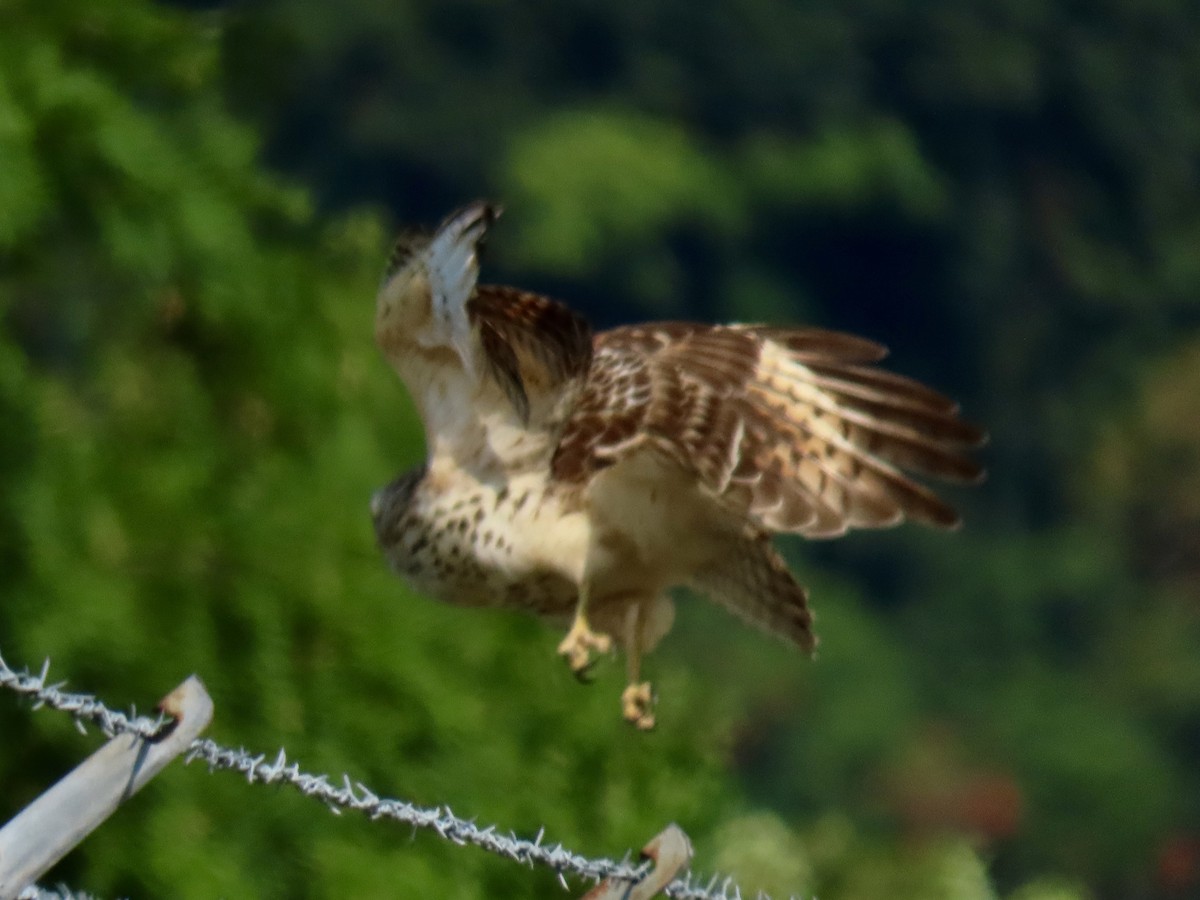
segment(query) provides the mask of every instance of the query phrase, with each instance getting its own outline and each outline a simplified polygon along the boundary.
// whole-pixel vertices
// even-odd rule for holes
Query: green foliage
[[[14,664],[50,657],[72,685],[141,705],[195,670],[217,698],[216,737],[269,751],[282,744],[309,768],[346,772],[380,790],[617,856],[676,819],[697,842],[699,869],[728,868],[745,887],[839,898],[1187,896],[1200,882],[1186,851],[1200,831],[1197,521],[1200,517],[1198,184],[1200,36],[1189,4],[789,2],[551,4],[278,0],[201,15],[137,0],[122,4],[6,3],[0,52],[0,650]],[[378,561],[365,509],[371,491],[423,453],[416,417],[370,345],[370,303],[389,228],[374,203],[421,222],[479,194],[508,207],[489,266],[497,279],[553,290],[605,323],[650,315],[814,323],[857,330],[894,345],[899,368],[944,386],[993,431],[989,485],[967,497],[964,535],[856,535],[793,560],[811,589],[823,643],[813,665],[691,602],[652,667],[662,698],[660,731],[643,739],[615,722],[616,666],[585,691],[560,671],[550,630],[520,618],[462,613],[409,595]],[[166,773],[63,865],[61,878],[102,895],[311,896],[338,893],[468,897],[556,893],[552,877],[350,817],[331,819],[302,799],[186,768]],[[0,703],[0,821],[93,745],[61,721]]]
[[[517,226],[516,263],[579,277],[594,274],[614,249],[652,242],[659,233],[694,219],[725,233],[741,230],[742,205],[730,173],[678,126],[648,118],[593,110],[560,115],[514,137],[501,179],[505,195],[512,197],[522,220]]]
[[[732,819],[713,835],[718,846],[717,863],[725,869],[753,873],[741,884],[743,890],[761,890],[775,896],[794,895],[828,897],[838,900],[873,900],[880,897],[910,900],[999,900],[977,851],[964,839],[945,836],[928,839],[902,850],[857,831],[846,817],[832,813],[817,819],[802,832],[791,831],[777,815],[756,813]],[[1087,900],[1087,892],[1076,886],[1052,879],[1032,882],[1005,896],[1008,900]]]
[[[6,416],[4,513],[6,569],[0,632],[10,661],[55,659],[58,674],[120,703],[151,701],[191,671],[202,673],[217,703],[216,737],[266,750],[282,745],[311,768],[347,772],[381,790],[534,833],[540,828],[578,847],[620,855],[675,817],[701,830],[718,818],[731,790],[719,778],[719,744],[696,684],[677,675],[663,712],[679,726],[645,740],[618,727],[613,673],[593,692],[567,678],[552,653],[554,636],[531,621],[456,612],[409,595],[377,559],[365,505],[373,488],[421,455],[417,424],[394,379],[378,361],[369,338],[370,304],[385,233],[376,218],[361,213],[316,226],[303,196],[257,168],[252,134],[220,111],[213,66],[195,81],[172,86],[171,72],[213,48],[203,29],[147,5],[130,4],[75,21],[30,3],[2,64],[27,160],[35,160],[41,186],[24,207],[6,211],[5,323],[0,372]],[[342,891],[378,893],[397,882],[424,896],[481,896],[524,891],[537,876],[510,864],[368,823],[335,820],[303,799],[253,790],[235,779],[182,769],[163,776],[67,863],[61,877],[101,894],[307,896]],[[5,710],[4,817],[37,793],[62,763],[91,745],[56,722]],[[145,31],[167,34],[134,71],[101,61]],[[157,79],[161,97],[140,90]]]
[[[905,215],[918,220],[939,215],[947,201],[941,176],[922,155],[912,132],[898,121],[882,121],[866,127],[833,131],[803,142],[781,140],[777,134],[760,135],[750,141],[737,168],[751,184],[759,204],[781,208],[792,207],[850,214],[875,205],[895,207]]]

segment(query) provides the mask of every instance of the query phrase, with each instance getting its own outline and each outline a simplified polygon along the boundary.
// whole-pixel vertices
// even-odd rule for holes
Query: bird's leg
[[[649,682],[639,682],[641,657],[643,649],[643,635],[649,603],[638,602],[629,605],[626,611],[624,641],[626,650],[627,670],[627,685],[622,694],[623,717],[640,730],[651,730],[655,724],[655,717],[653,712],[654,696]]]
[[[592,651],[602,654],[609,652],[612,646],[611,639],[608,635],[593,631],[587,621],[586,612],[588,596],[586,586],[581,588],[572,623],[566,635],[557,648],[558,654],[566,659],[571,670],[580,680],[586,680],[592,661]]]

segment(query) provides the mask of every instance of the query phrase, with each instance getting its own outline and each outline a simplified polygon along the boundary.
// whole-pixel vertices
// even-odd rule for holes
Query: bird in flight
[[[587,675],[595,655],[619,646],[626,656],[627,682],[621,699],[624,718],[642,730],[655,726],[654,693],[641,674],[642,658],[669,632],[675,615],[670,589],[685,585],[751,623],[810,652],[816,644],[806,595],[771,542],[777,532],[829,539],[854,528],[880,528],[911,520],[948,529],[960,524],[956,512],[915,476],[974,483],[984,473],[966,453],[986,440],[982,431],[958,418],[958,405],[923,384],[876,367],[886,348],[862,337],[822,329],[664,322],[593,332],[585,319],[560,302],[521,289],[477,283],[480,245],[499,214],[497,207],[478,201],[450,215],[435,231],[403,234],[394,247],[377,297],[375,341],[412,396],[424,426],[428,459],[375,493],[371,506],[377,539],[392,568],[420,592],[459,606],[524,610],[568,627],[558,650],[577,677]]]

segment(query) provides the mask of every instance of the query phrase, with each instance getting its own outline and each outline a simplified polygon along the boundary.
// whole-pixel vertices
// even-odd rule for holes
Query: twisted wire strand
[[[422,807],[404,800],[382,797],[346,774],[339,778],[305,772],[280,749],[274,756],[225,746],[207,738],[196,738],[185,752],[184,762],[204,761],[210,771],[229,770],[241,773],[251,784],[284,784],[320,801],[335,814],[354,810],[373,820],[387,819],[431,832],[459,846],[471,845],[530,866],[542,866],[555,871],[563,888],[569,890],[566,874],[592,881],[613,878],[636,884],[649,870],[649,863],[636,866],[628,861],[583,856],[556,842],[547,842],[542,830],[531,840],[459,817],[446,806]],[[151,739],[168,722],[161,714],[156,717],[139,716],[134,709],[128,714],[112,709],[92,694],[63,691],[63,682],[49,683],[49,660],[45,661],[39,673],[13,671],[0,655],[0,687],[30,699],[35,709],[46,707],[69,714],[82,734],[90,723],[108,737],[130,733]],[[741,889],[728,878],[714,877],[703,883],[689,873],[672,881],[662,893],[677,900],[742,900]],[[87,897],[58,886],[54,891],[34,887],[21,894],[22,898]],[[758,900],[771,900],[760,892]]]

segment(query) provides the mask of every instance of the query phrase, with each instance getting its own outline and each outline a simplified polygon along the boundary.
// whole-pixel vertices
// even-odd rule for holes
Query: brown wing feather
[[[666,324],[618,329],[597,335],[593,365],[553,460],[555,478],[579,483],[638,448],[653,446],[696,474],[700,483],[724,506],[767,531],[797,531],[813,537],[838,535],[851,527],[883,527],[908,518],[940,526],[955,526],[958,515],[913,475],[971,481],[983,472],[964,452],[985,440],[982,431],[958,419],[955,403],[918,382],[867,365],[887,352],[879,344],[836,332],[740,326],[712,327],[679,322]]]
[[[587,320],[563,304],[538,294],[504,286],[478,285],[466,308],[471,321],[478,327],[481,345],[491,374],[501,386],[523,420],[529,421],[529,391],[543,393],[558,389],[571,380],[581,378],[590,366],[592,354],[592,332]]]
[[[595,337],[592,363],[576,405],[566,425],[552,460],[552,474],[558,481],[581,484],[637,447],[644,445],[648,437],[644,429],[648,414],[663,406],[661,377],[649,361],[668,344],[686,332],[676,332],[674,322],[651,328],[627,327],[600,333]]]

